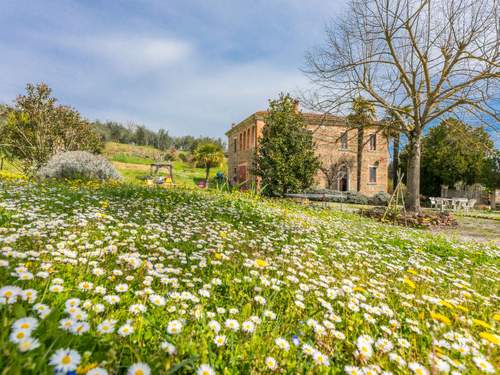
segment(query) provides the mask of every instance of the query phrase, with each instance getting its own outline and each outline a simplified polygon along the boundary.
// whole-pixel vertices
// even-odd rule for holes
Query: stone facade
[[[345,118],[329,115],[302,113],[307,128],[313,133],[317,154],[322,166],[315,177],[315,183],[316,187],[345,191],[357,191],[357,147],[358,137],[356,129],[349,128],[346,124]],[[230,130],[226,132],[228,139],[228,175],[231,183],[246,186],[253,183],[259,183],[252,173],[254,156],[265,124],[266,111],[261,111],[253,114],[238,124],[233,124]],[[364,132],[364,140],[360,193],[370,196],[382,191],[387,192],[389,155],[387,138],[375,129],[367,128]]]

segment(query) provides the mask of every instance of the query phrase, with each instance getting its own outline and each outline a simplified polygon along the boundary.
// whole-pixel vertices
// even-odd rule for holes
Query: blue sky
[[[267,107],[267,100],[282,91],[296,92],[307,87],[308,82],[299,69],[304,63],[305,51],[324,40],[324,27],[329,20],[341,14],[344,8],[345,0],[242,0],[224,1],[212,0],[90,1],[45,1],[1,0],[0,8],[0,103],[11,103],[17,94],[22,93],[27,82],[47,82],[60,102],[76,107],[86,118],[141,123],[152,129],[166,128],[173,135],[199,135],[222,136],[232,122],[237,122],[253,112]]]

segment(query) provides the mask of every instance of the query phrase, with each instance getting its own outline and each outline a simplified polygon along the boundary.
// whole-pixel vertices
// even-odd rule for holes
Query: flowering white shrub
[[[47,164],[38,171],[37,176],[41,178],[58,178],[77,179],[94,180],[121,179],[121,176],[107,159],[99,155],[92,154],[84,151],[71,151],[57,154],[50,159]]]

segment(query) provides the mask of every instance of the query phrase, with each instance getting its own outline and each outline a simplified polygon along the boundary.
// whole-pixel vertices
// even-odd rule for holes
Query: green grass
[[[218,374],[251,374],[270,373],[268,358],[274,358],[279,374],[341,374],[348,365],[367,371],[374,368],[399,373],[409,373],[417,364],[427,369],[460,366],[460,373],[479,374],[477,363],[497,364],[499,347],[486,341],[496,341],[500,307],[498,297],[500,249],[491,245],[451,241],[440,235],[378,223],[349,213],[245,194],[195,190],[147,188],[132,184],[64,183],[37,183],[0,180],[0,298],[6,296],[6,291],[35,290],[36,300],[12,297],[9,304],[0,302],[0,374],[44,374],[55,373],[49,362],[59,348],[68,348],[80,353],[78,374],[98,365],[111,373],[125,373],[133,363],[146,362],[154,374],[193,374],[205,363]],[[22,353],[14,337],[22,328],[14,328],[25,315],[35,317],[39,326],[28,333],[40,346]],[[115,321],[113,333],[100,333],[100,324],[107,320]],[[126,337],[119,332],[129,323],[134,331]],[[225,345],[217,346],[214,341],[217,335],[226,337]],[[70,329],[62,329],[61,320],[72,318]],[[239,330],[230,329],[231,318],[239,323]],[[175,334],[170,328],[180,322],[183,328]],[[115,294],[121,298],[115,305],[109,302]],[[280,344],[280,338],[290,346],[286,351]],[[45,315],[37,303],[51,310]],[[459,350],[474,350],[471,354],[461,355]],[[400,365],[389,356],[405,360]],[[77,310],[66,307],[77,301]],[[368,348],[364,359],[358,352]],[[214,320],[222,327],[216,332]]]
[[[143,177],[149,174],[149,165],[160,157],[160,151],[151,147],[130,145],[108,142],[103,153],[115,166],[125,179],[126,182],[137,184],[144,184]],[[175,183],[178,185],[191,188],[196,186],[199,181],[205,178],[205,170],[202,168],[197,168],[190,163],[177,160],[173,162],[173,175]],[[210,172],[210,178],[214,177],[218,170],[225,172],[226,169],[225,164],[219,168],[212,168]],[[164,169],[159,175],[165,175]]]

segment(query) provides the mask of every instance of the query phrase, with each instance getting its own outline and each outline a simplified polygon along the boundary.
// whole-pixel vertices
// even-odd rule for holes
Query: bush
[[[189,155],[187,153],[183,152],[179,152],[178,157],[182,162],[189,162]]]
[[[47,164],[38,171],[37,176],[41,178],[62,178],[73,179],[96,180],[121,179],[121,175],[116,170],[110,162],[102,156],[96,155],[83,151],[71,151],[57,154],[50,159]]]
[[[379,206],[386,206],[388,203],[391,197],[391,195],[385,192],[382,192],[382,191],[377,193],[373,196],[368,199],[369,203],[369,204]]]

